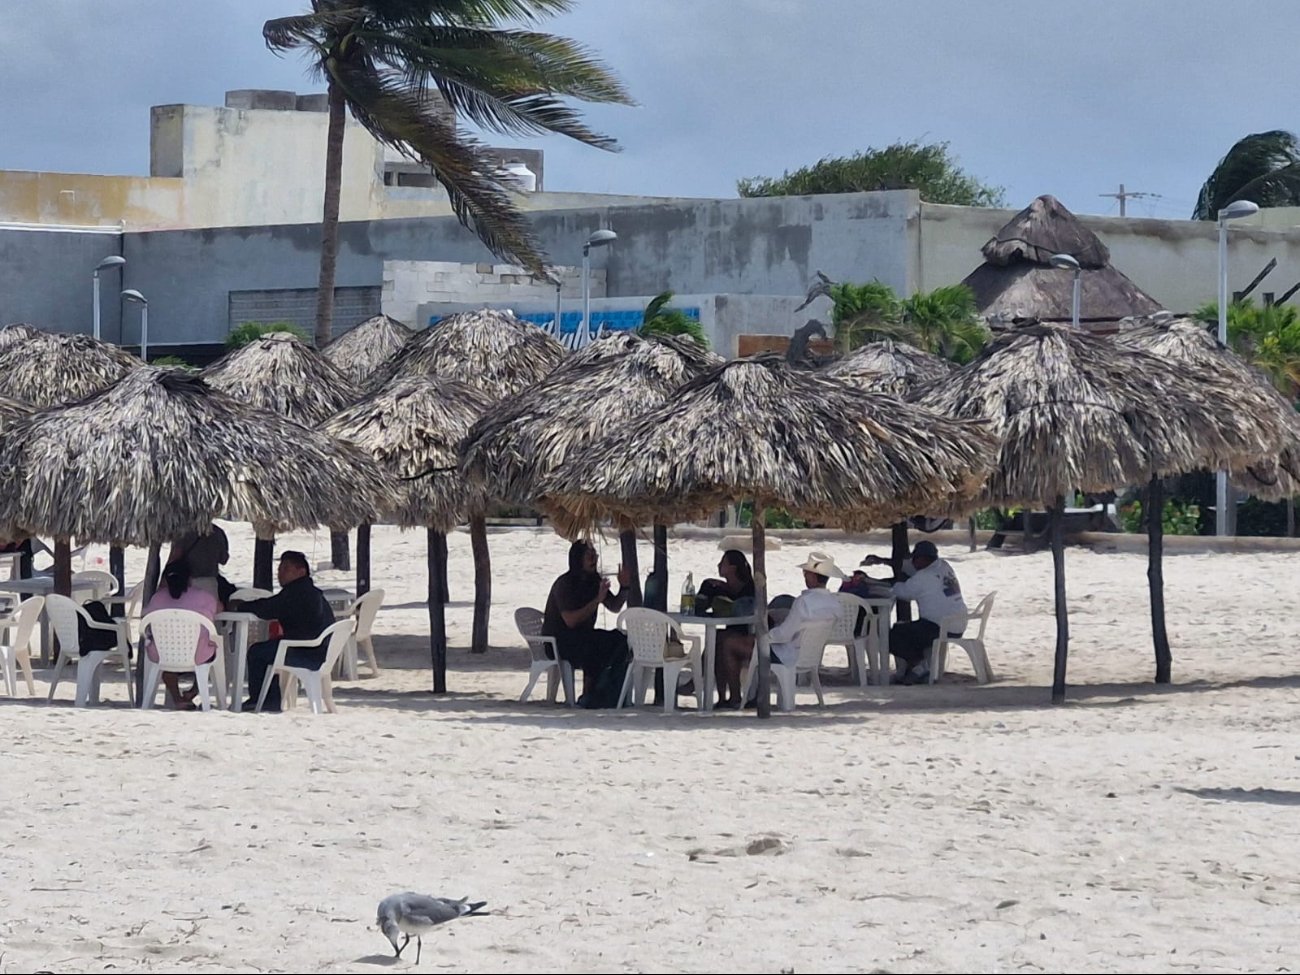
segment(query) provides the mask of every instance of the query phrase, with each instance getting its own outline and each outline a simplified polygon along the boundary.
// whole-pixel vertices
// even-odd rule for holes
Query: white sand
[[[492,536],[496,599],[488,657],[467,654],[473,587],[467,536],[452,536],[451,695],[435,700],[429,691],[423,533],[375,532],[375,583],[389,593],[376,628],[384,674],[339,689],[340,714],[332,716],[144,713],[121,707],[121,689],[108,684],[108,708],[72,710],[70,685],[54,707],[0,698],[6,747],[0,769],[0,971],[362,971],[387,966],[390,953],[373,920],[381,896],[403,888],[486,899],[493,916],[458,922],[425,940],[422,968],[464,971],[1279,971],[1293,964],[1300,790],[1295,731],[1298,618],[1292,608],[1290,555],[1176,556],[1166,563],[1176,686],[1154,689],[1143,556],[1068,552],[1072,622],[1071,704],[1047,706],[1053,642],[1050,557],[951,553],[969,597],[1000,591],[989,635],[997,683],[977,687],[959,658],[946,685],[859,690],[832,676],[829,705],[760,723],[750,715],[583,712],[517,702],[527,659],[511,623],[516,605],[539,605],[564,560],[564,542],[529,530]],[[700,578],[717,563],[715,542],[674,542],[674,592],[686,567]],[[794,587],[805,544],[769,556],[774,589]],[[249,581],[248,532],[232,527],[234,581]],[[284,540],[323,560],[329,548],[324,534]],[[857,562],[862,546],[824,545],[843,565]],[[748,843],[777,837],[781,854],[746,855]],[[606,564],[617,563],[617,544],[605,543]]]

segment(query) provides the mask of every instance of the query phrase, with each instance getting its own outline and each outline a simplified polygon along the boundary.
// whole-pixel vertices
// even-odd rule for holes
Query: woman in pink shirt
[[[187,560],[183,558],[167,564],[162,576],[163,586],[153,595],[145,609],[145,614],[164,609],[181,609],[196,612],[210,620],[224,608],[216,596],[204,589],[191,585],[191,569]],[[198,693],[197,684],[182,694],[179,686],[178,673],[164,671],[162,678],[176,710],[195,710],[194,700]],[[200,632],[195,651],[195,664],[207,663],[215,658],[217,648],[206,632]],[[157,662],[158,654],[150,638],[145,648],[150,660]]]

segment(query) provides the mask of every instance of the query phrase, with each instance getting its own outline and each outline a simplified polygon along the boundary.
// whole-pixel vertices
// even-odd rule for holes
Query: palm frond
[[[1245,136],[1234,144],[1202,186],[1192,218],[1200,220],[1216,220],[1218,211],[1234,200],[1245,198],[1242,189],[1261,177],[1280,169],[1300,163],[1300,142],[1294,134],[1283,130],[1272,130]]]

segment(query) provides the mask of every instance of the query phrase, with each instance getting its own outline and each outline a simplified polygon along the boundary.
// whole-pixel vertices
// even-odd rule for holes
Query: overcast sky
[[[677,196],[734,196],[737,177],[766,175],[896,140],[947,141],[969,173],[1005,189],[1010,206],[1050,191],[1077,213],[1118,213],[1116,201],[1101,196],[1123,184],[1160,197],[1130,200],[1130,216],[1188,217],[1202,182],[1237,137],[1270,128],[1300,129],[1300,2],[1290,0],[1090,0],[1082,3],[994,0],[577,0],[575,12],[549,22],[545,29],[577,39],[599,53],[626,83],[639,107],[590,109],[589,121],[624,145],[618,156],[548,138],[528,143],[545,149],[547,189]],[[227,88],[316,89],[300,60],[278,58],[263,47],[260,30],[265,19],[307,10],[307,0],[5,0],[0,40],[0,168],[147,175],[149,107],[167,103],[221,104]]]

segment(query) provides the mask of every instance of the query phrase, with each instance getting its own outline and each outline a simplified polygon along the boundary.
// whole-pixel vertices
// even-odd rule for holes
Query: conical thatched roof
[[[116,382],[142,364],[139,359],[115,345],[80,334],[49,333],[33,330],[0,351],[0,394],[42,408],[77,401]]]
[[[332,436],[349,441],[368,451],[385,470],[400,480],[398,504],[386,516],[402,527],[429,527],[448,532],[469,513],[485,509],[488,499],[483,491],[473,487],[456,469],[459,446],[475,421],[492,405],[488,396],[464,383],[424,376],[406,376],[376,391],[327,421],[321,429]]]
[[[1115,339],[1123,346],[1148,352],[1169,360],[1224,375],[1228,380],[1230,399],[1219,404],[1221,410],[1258,415],[1259,410],[1272,411],[1274,422],[1290,431],[1290,441],[1273,462],[1261,462],[1233,472],[1233,479],[1245,490],[1261,498],[1280,499],[1300,492],[1300,418],[1291,404],[1253,367],[1234,352],[1219,343],[1203,323],[1189,318],[1169,318],[1142,322],[1120,333]]]
[[[1109,263],[1109,252],[1103,243],[1054,197],[1044,194],[1011,219],[982,249],[986,261],[961,282],[973,291],[978,311],[986,320],[1008,322],[1030,319],[1049,322],[1071,322],[1073,275],[1068,271],[1050,267],[1050,258],[1057,254],[1070,254],[1080,263],[1081,322],[1113,322],[1126,317],[1150,315],[1160,310],[1160,305]]]
[[[40,412],[13,424],[0,437],[0,525],[4,529],[121,544],[149,545],[204,530],[216,517],[251,522],[260,530],[279,531],[325,524],[338,529],[355,525],[394,504],[394,486],[364,451],[274,415],[251,408],[208,386],[200,377],[178,370],[142,366],[113,386],[74,405]]]
[[[371,382],[376,389],[398,376],[429,375],[464,382],[499,400],[517,393],[548,375],[566,355],[564,348],[539,328],[505,311],[483,309],[478,311],[454,314],[415,334],[389,364],[373,376]]]
[[[1242,392],[1227,375],[1169,361],[1065,326],[1035,325],[1016,329],[996,338],[970,363],[914,394],[917,401],[954,417],[991,419],[1003,441],[999,456],[982,497],[989,504],[1053,505],[1057,496],[1071,497],[1074,490],[1099,491],[1208,467],[1238,468],[1273,455],[1288,435],[1272,409],[1268,390]],[[1258,408],[1221,409],[1232,397],[1245,397]]]
[[[824,370],[826,375],[865,390],[903,396],[916,387],[946,375],[954,365],[941,357],[901,342],[885,340],[865,344],[842,358],[833,362]]]
[[[545,476],[564,466],[568,457],[605,433],[633,421],[665,403],[684,384],[723,362],[693,342],[640,337],[628,334],[599,340],[569,357],[548,379],[493,407],[474,426],[462,449],[462,467],[473,481],[501,499],[515,504],[533,504],[538,496],[538,485]],[[599,346],[599,355],[588,354]]]
[[[22,343],[43,334],[38,328],[26,323],[12,323],[0,328],[0,352],[15,344]]]
[[[412,330],[402,323],[382,313],[358,324],[321,349],[321,354],[357,385],[364,385],[371,375],[397,353],[413,335]]]
[[[539,486],[558,527],[572,534],[612,514],[626,514],[639,521],[699,518],[740,500],[785,507],[798,517],[856,527],[890,523],[913,512],[958,506],[978,491],[993,453],[994,442],[984,425],[955,421],[882,394],[862,392],[817,373],[797,369],[771,355],[730,361],[679,388],[668,403],[583,449]]]
[[[262,336],[225,356],[204,370],[203,376],[212,387],[226,392],[248,406],[272,412],[307,426],[318,425],[361,397],[361,389],[325,358],[296,336],[286,332],[274,332]]]

